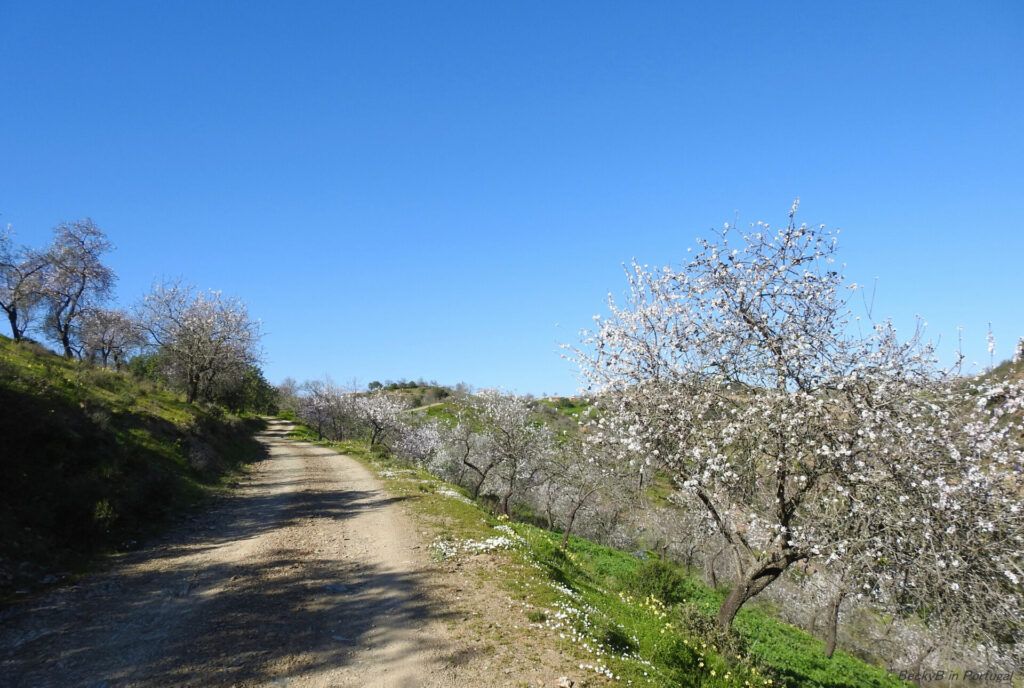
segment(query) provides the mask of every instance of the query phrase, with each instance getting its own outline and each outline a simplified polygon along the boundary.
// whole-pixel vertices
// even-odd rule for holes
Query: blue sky
[[[622,262],[680,263],[695,236],[731,220],[781,222],[796,195],[805,221],[841,227],[850,280],[879,282],[875,308],[909,333],[915,313],[924,316],[947,357],[962,325],[970,359],[986,363],[985,332],[990,321],[1003,358],[1024,330],[1024,125],[1024,5],[1018,2],[794,3],[684,3],[0,2],[0,217],[27,243],[44,243],[57,221],[90,216],[113,238],[121,301],[135,301],[160,275],[177,276],[242,297],[265,326],[266,373],[273,380],[331,375],[337,380],[421,377],[536,393],[573,392],[576,373],[559,355],[558,343],[574,341],[610,292],[622,293]]]

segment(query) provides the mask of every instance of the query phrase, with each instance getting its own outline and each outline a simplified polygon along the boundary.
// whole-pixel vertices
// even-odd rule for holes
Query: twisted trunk
[[[12,333],[12,337],[14,341],[20,341],[22,338],[22,331],[19,327],[18,322],[18,312],[16,307],[10,306],[12,307],[5,307],[4,309],[7,315]]]
[[[839,615],[841,605],[847,594],[846,591],[840,590],[833,598],[829,604],[827,620],[826,635],[826,644],[825,653],[828,658],[832,657],[837,645],[837,634]]]
[[[196,376],[192,376],[189,380],[187,388],[187,403],[191,404],[194,403],[198,396],[200,379]]]
[[[506,516],[510,516],[509,507],[509,502],[515,490],[515,483],[513,478],[509,483],[508,487],[502,495],[499,507],[500,513]]]
[[[468,440],[466,440],[463,455],[460,460],[463,466],[472,470],[479,478],[472,487],[472,497],[475,501],[477,499],[488,474],[493,467],[493,463],[489,464],[483,469],[477,466],[470,461],[471,447]]]
[[[569,537],[579,510],[582,506],[582,502],[575,505],[570,511],[568,517],[561,541],[560,548],[564,551],[568,544]]]
[[[728,629],[742,606],[780,577],[789,565],[801,558],[794,552],[785,552],[758,563],[742,577],[732,589],[720,608],[717,617],[717,623],[721,629]]]

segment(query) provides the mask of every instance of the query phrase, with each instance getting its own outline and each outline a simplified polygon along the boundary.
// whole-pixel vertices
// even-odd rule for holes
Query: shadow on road
[[[225,500],[214,509],[166,535],[161,542],[118,558],[110,571],[0,612],[0,683],[13,686],[221,685],[274,683],[288,686],[289,679],[347,666],[380,644],[415,652],[427,649],[444,665],[458,662],[457,654],[419,631],[426,624],[449,616],[438,604],[426,571],[410,562],[400,571],[375,565],[344,544],[345,522],[400,501],[381,492],[332,488],[309,478],[299,461]],[[305,523],[311,536],[291,542],[286,535]],[[278,445],[272,463],[281,461],[295,445]]]

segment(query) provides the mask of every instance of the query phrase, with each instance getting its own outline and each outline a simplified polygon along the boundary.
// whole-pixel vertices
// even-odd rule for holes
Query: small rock
[[[557,686],[559,688],[574,688],[575,682],[568,677],[564,676],[558,679]]]

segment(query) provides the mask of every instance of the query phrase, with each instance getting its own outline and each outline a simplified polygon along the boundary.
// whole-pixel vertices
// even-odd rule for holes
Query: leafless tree
[[[300,390],[299,383],[293,378],[287,377],[276,386],[280,409],[298,415],[300,407]]]
[[[594,504],[602,486],[614,481],[604,448],[590,438],[571,432],[564,437],[545,462],[543,469],[548,494],[546,507],[549,512],[560,511],[563,534],[560,548],[565,549],[573,529],[583,512]]]

